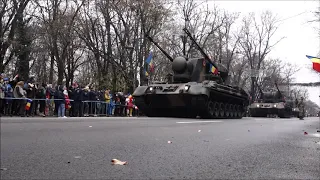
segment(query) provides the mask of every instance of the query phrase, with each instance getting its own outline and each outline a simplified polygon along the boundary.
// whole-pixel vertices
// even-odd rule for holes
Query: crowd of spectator
[[[68,87],[62,85],[58,85],[53,88],[52,84],[48,84],[44,83],[40,84],[36,82],[34,77],[32,76],[26,81],[21,80],[18,75],[10,79],[1,74],[0,77],[0,115],[13,116],[19,116],[23,117],[28,116],[57,116],[61,118],[72,117],[104,116],[138,116],[138,109],[134,104],[134,98],[129,94],[125,94],[122,92],[113,92],[109,89],[103,90],[97,90],[93,87],[86,86],[82,86],[77,83],[73,83],[72,86]]]

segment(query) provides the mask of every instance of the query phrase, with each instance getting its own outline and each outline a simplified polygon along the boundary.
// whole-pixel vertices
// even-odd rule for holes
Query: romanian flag
[[[154,72],[154,65],[152,61],[152,51],[150,51],[149,55],[146,59],[145,63],[146,63],[145,71],[145,75],[148,76],[150,76],[148,75],[152,72]]]
[[[210,70],[209,71],[213,74],[218,74],[218,71],[216,67],[214,67],[211,63],[210,66]]]
[[[28,98],[27,103],[25,107],[25,110],[29,111],[28,110],[30,109],[32,101],[33,100],[29,99]]]
[[[313,65],[313,69],[318,72],[320,72],[320,58],[310,56],[306,55],[306,57],[310,59],[312,61]]]

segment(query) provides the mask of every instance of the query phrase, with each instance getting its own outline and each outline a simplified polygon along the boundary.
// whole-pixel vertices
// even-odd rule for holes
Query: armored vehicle
[[[266,91],[262,91],[260,87],[261,86],[258,86],[260,93],[259,99],[250,105],[250,113],[252,117],[275,117],[277,116],[281,118],[289,118],[293,116],[297,116],[298,111],[300,110],[295,107],[294,101],[288,96],[284,96],[285,93],[279,90],[277,83],[275,83],[276,89],[278,90],[274,91],[272,90]]]
[[[249,96],[244,90],[238,87],[231,86],[226,84],[226,81],[228,74],[225,67],[220,64],[213,63],[208,56],[198,44],[187,29],[183,29],[203,56],[200,58],[191,58],[187,59],[181,56],[174,58],[174,59],[163,50],[150,36],[146,34],[147,38],[160,49],[172,63],[173,74],[167,75],[168,81],[167,83],[156,83],[145,86],[140,86],[134,91],[133,96],[138,107],[143,113],[150,117],[189,117],[193,118],[199,116],[202,118],[242,118],[243,115],[249,103]]]

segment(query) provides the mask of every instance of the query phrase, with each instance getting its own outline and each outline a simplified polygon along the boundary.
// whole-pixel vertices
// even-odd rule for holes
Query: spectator
[[[70,100],[69,97],[68,92],[66,88],[66,86],[63,91],[64,96],[65,100],[65,110],[69,110],[68,111],[70,115],[70,111],[69,111],[71,108]]]
[[[25,115],[25,111],[26,99],[25,100],[26,96],[26,91],[23,89],[24,83],[23,81],[19,81],[16,85],[16,86],[13,93],[15,99],[16,98],[21,98],[17,101],[18,109],[17,107],[18,114],[22,117],[26,116]]]
[[[110,103],[110,99],[111,99],[110,95],[110,91],[108,88],[105,92],[104,97],[105,95],[106,107],[106,116],[110,116],[111,115],[110,112],[112,111],[108,110],[111,108]]]
[[[89,116],[89,105],[87,101],[89,100],[89,94],[90,90],[89,87],[85,87],[83,90],[83,102],[84,100],[83,105],[84,116],[87,117]]]
[[[58,108],[58,116],[59,118],[63,117],[61,118],[66,118],[65,113],[65,98],[63,93],[63,89],[62,85],[58,85],[56,89],[56,91],[54,97],[55,99],[59,99],[57,100],[55,100],[56,107]]]
[[[74,83],[73,85],[75,89],[73,94],[74,106],[73,112],[74,117],[82,117],[83,115],[82,101],[83,99],[83,92],[82,90],[77,83]]]
[[[26,83],[24,85],[24,89],[27,93],[27,98],[30,99],[35,99],[36,91],[36,87],[34,83],[35,83],[34,76],[30,76],[30,77]],[[34,116],[34,110],[36,109],[35,106],[36,104],[34,100],[33,102],[32,100],[30,109],[26,111],[26,115],[29,116]]]
[[[69,99],[72,99],[73,101],[73,96],[74,90],[73,86],[70,86],[68,89],[68,93]],[[71,108],[69,110],[69,116],[73,117],[74,115],[73,116],[74,112],[73,114],[74,104],[74,102],[72,101],[70,102],[70,106]]]
[[[127,97],[127,116],[128,116],[132,117],[133,105],[133,99],[132,95],[129,95],[128,99]]]
[[[5,114],[9,116],[12,116],[12,104],[13,100],[9,98],[13,98],[13,90],[11,86],[12,85],[8,85],[7,90],[5,93],[5,97],[9,99],[6,99],[6,101]]]
[[[40,100],[39,103],[40,104],[39,111],[39,115],[40,115],[44,117],[45,117],[45,109],[46,103],[45,98],[46,100],[46,86],[48,86],[44,83],[42,83],[41,87],[38,87],[37,91],[36,96],[38,99],[42,99],[44,100]]]

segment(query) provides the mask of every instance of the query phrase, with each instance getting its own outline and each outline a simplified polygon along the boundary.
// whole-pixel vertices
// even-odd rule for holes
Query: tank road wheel
[[[231,110],[230,112],[231,108],[230,110],[230,104],[225,104],[225,108],[224,106],[225,112],[225,118],[226,116],[228,118],[230,115]]]
[[[211,101],[209,101],[208,104],[207,111],[209,119],[210,118],[214,117],[215,109],[214,110],[215,106],[215,103]]]
[[[223,118],[225,113],[224,108],[224,104],[223,103],[219,103],[219,111],[220,117],[222,117]]]
[[[212,117],[217,118],[219,117],[219,103],[215,102],[214,103],[214,116]]]
[[[233,104],[231,104],[230,107],[230,118],[234,118],[235,116],[235,109]]]
[[[236,115],[237,113],[236,117],[238,118],[241,117],[241,109],[240,105],[236,105]]]
[[[239,106],[238,114],[238,118],[241,119],[243,117],[244,113],[244,111],[242,110],[246,109],[242,106]]]
[[[238,113],[237,106],[235,103],[233,106],[233,115],[234,113],[233,117],[236,118],[238,117]]]

